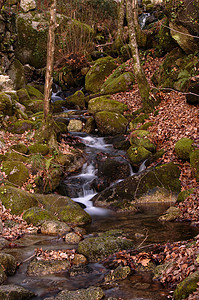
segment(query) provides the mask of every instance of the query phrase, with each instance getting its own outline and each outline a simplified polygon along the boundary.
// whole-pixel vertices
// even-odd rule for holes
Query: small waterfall
[[[145,27],[147,19],[150,15],[150,13],[142,13],[139,18],[139,23],[142,30],[144,27]]]

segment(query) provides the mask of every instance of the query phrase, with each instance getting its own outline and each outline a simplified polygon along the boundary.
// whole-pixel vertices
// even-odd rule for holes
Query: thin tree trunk
[[[118,17],[118,27],[116,41],[116,47],[117,45],[120,46],[123,42],[123,29],[125,13],[125,0],[121,0],[119,8]]]
[[[54,60],[55,40],[56,19],[56,0],[52,0],[51,2],[50,11],[50,16],[49,31],[48,35],[47,54],[47,59],[46,74],[45,79],[44,98],[44,120],[47,120],[48,114],[49,116],[50,106],[50,101],[52,82],[52,76]]]
[[[148,110],[150,109],[150,105],[149,96],[150,88],[143,70],[140,62],[138,48],[137,44],[136,35],[135,25],[134,16],[132,8],[132,2],[131,0],[126,0],[126,9],[128,26],[129,34],[130,45],[133,62],[134,74],[138,84],[139,89],[143,104],[143,108],[144,110]],[[133,7],[137,7],[134,1]],[[135,1],[136,1],[137,0],[132,0]]]

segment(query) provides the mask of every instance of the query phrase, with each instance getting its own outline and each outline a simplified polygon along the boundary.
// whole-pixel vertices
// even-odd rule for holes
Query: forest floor
[[[150,113],[146,122],[152,121],[153,125],[148,129],[152,135],[152,140],[157,144],[157,150],[164,148],[165,152],[158,162],[166,163],[171,161],[178,164],[181,170],[181,174],[180,178],[182,186],[182,191],[190,188],[194,188],[194,192],[184,202],[179,204],[181,215],[178,221],[188,221],[195,226],[199,226],[199,183],[192,176],[190,164],[188,161],[182,161],[177,158],[174,150],[175,144],[180,138],[187,137],[194,140],[194,145],[199,149],[199,107],[190,105],[186,103],[185,94],[172,90],[166,93],[160,90],[159,95],[162,99],[161,103],[156,107],[157,114]],[[160,263],[173,262],[170,268],[159,279],[163,284],[167,284],[172,288],[190,274],[199,269],[199,265],[196,261],[199,247],[199,236],[197,236],[191,246],[187,247],[190,241],[177,242],[172,244],[160,245],[154,245],[154,248],[148,252],[140,252],[137,254],[123,251],[115,255],[116,262],[122,261],[125,264],[130,265],[133,269],[133,265],[138,262],[144,265],[148,262],[153,261]],[[25,233],[28,233],[35,228],[30,226],[19,216],[14,216],[7,210],[0,206],[0,216],[3,221],[7,219],[13,219],[21,225],[9,231],[4,231],[3,236],[11,241],[11,248],[14,243],[13,241]],[[136,83],[131,91],[117,94],[111,97],[128,105],[128,109],[127,113],[132,113],[141,107],[141,100],[137,84]],[[16,144],[16,138],[18,143],[22,143],[28,146],[32,140],[32,136],[28,133],[23,134],[16,137],[10,133],[0,131],[0,138],[4,141],[4,145],[1,149],[0,153],[3,154],[9,150],[11,145]],[[159,58],[148,57],[147,61],[144,66],[145,73],[152,88],[151,76],[163,60]],[[199,299],[199,287],[196,292],[188,297],[189,300]],[[132,70],[132,61],[128,60],[129,70]],[[4,174],[0,171],[0,180],[4,179]],[[138,127],[143,124],[138,124],[137,129]]]

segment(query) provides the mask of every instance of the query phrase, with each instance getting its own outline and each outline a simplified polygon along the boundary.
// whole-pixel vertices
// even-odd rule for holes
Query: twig
[[[146,235],[144,239],[138,246],[136,249],[137,250],[141,249],[141,247],[146,240],[147,240],[148,236],[148,231],[147,229]]]

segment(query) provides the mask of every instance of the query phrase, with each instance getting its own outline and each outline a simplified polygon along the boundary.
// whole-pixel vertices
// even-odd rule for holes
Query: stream
[[[94,182],[98,179],[98,175],[96,167],[96,159],[97,155],[109,155],[117,157],[122,157],[125,155],[124,151],[114,149],[109,138],[100,137],[83,133],[71,133],[71,135],[80,140],[85,146],[84,150],[87,156],[87,161],[80,172],[69,177],[63,182],[65,189],[65,194],[84,207],[87,212],[92,216],[92,223],[86,226],[86,232],[87,236],[97,232],[101,232],[113,229],[122,229],[125,233],[127,237],[133,239],[136,245],[139,245],[143,239],[136,239],[135,234],[149,235],[145,244],[171,242],[179,240],[185,240],[193,237],[198,234],[197,229],[192,227],[185,223],[174,223],[168,222],[164,224],[157,221],[158,217],[168,208],[168,204],[158,204],[143,207],[140,212],[134,215],[129,212],[117,213],[107,209],[94,207],[91,200],[96,193]],[[24,262],[17,271],[16,275],[8,277],[8,283],[18,284],[36,293],[38,297],[32,298],[36,300],[54,296],[60,291],[64,289],[73,290],[84,288],[100,283],[105,275],[108,271],[105,266],[99,263],[89,263],[87,273],[76,276],[70,276],[66,273],[40,277],[30,277],[26,275],[27,266],[29,262]],[[149,272],[135,273],[113,287],[105,289],[106,298],[113,297],[131,300],[140,299],[166,299],[170,292],[165,289],[157,282],[152,282],[152,276]],[[6,249],[6,253],[12,254],[19,263],[32,256],[36,248],[59,250],[57,249],[73,249],[75,245],[67,245],[62,238],[38,234],[36,235],[27,235],[16,242],[17,248]],[[129,177],[134,174],[129,163]],[[140,167],[140,171],[145,168],[144,164]],[[119,180],[109,183],[115,184]]]

